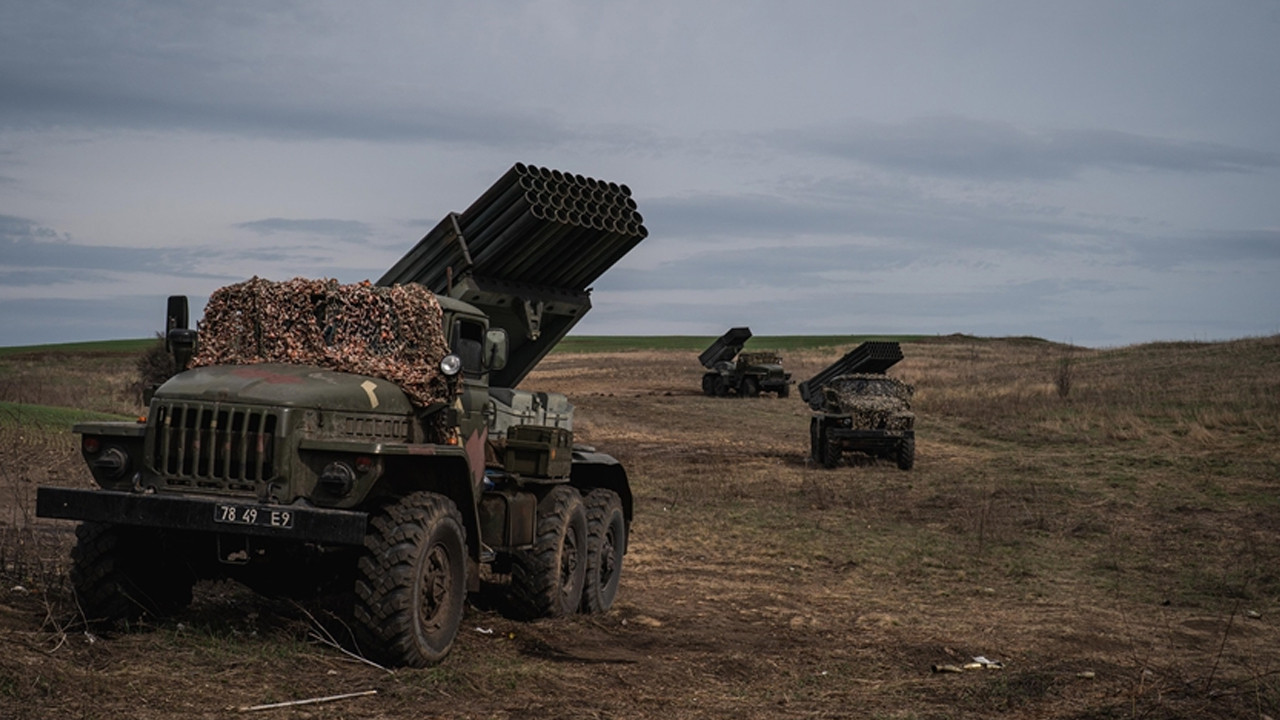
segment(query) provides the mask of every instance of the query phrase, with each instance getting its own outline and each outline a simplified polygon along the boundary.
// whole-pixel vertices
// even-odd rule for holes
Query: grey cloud
[[[805,201],[792,197],[758,194],[728,194],[712,195],[701,194],[676,197],[646,199],[644,206],[646,224],[654,234],[666,233],[684,236],[704,236],[753,237],[787,235],[806,232],[830,232],[850,228],[850,212],[844,208]]]
[[[19,128],[82,127],[120,127],[138,129],[185,129],[289,139],[335,138],[398,142],[434,140],[457,143],[476,143],[493,146],[542,145],[562,143],[575,137],[575,131],[545,117],[487,108],[453,109],[395,101],[373,106],[333,102],[331,98],[298,99],[240,88],[210,87],[196,99],[166,92],[162,84],[144,90],[110,85],[82,87],[78,81],[41,85],[0,71],[0,94],[8,99],[0,109],[0,125]]]
[[[1245,268],[1274,265],[1280,270],[1280,230],[1237,230],[1200,234],[1188,237],[1160,237],[1135,239],[1126,246],[1131,254],[1125,263],[1130,266],[1160,270],[1186,266],[1210,267],[1229,264]]]
[[[147,272],[194,279],[220,279],[223,275],[205,272],[202,268],[212,259],[226,254],[216,248],[196,247],[155,249],[84,244],[56,231],[20,217],[0,214],[0,286],[28,286],[70,281],[86,282],[110,277],[111,273],[126,272]],[[265,250],[236,252],[234,258],[251,257],[256,252],[264,259],[288,259],[288,255]]]
[[[1230,261],[1241,260],[1249,261],[1256,260],[1280,261],[1280,229],[1269,229],[1267,230],[1251,230],[1226,233],[1220,236],[1218,245],[1215,249],[1217,256]]]
[[[58,234],[50,228],[42,227],[30,220],[16,216],[6,215],[0,215],[0,241],[7,241],[15,243],[21,240],[28,240],[39,239],[45,241],[59,239]]]
[[[260,220],[238,223],[234,227],[251,231],[263,235],[269,235],[279,232],[304,234],[344,238],[362,238],[371,235],[371,228],[365,223],[357,221],[330,219],[298,219],[269,218]]]
[[[1048,133],[1048,143],[1059,149],[1061,156],[1079,158],[1078,167],[1099,166],[1123,169],[1162,171],[1178,173],[1239,173],[1260,172],[1280,168],[1280,153],[1234,147],[1218,143],[1169,139],[1108,130],[1092,129]]]
[[[955,177],[1003,181],[1068,179],[1091,167],[1188,173],[1255,172],[1280,168],[1280,154],[1206,142],[1184,141],[1102,129],[1027,131],[1010,123],[953,116],[920,118],[896,124],[852,120],[842,125],[802,129],[772,136],[775,143],[781,146],[926,176]]]
[[[80,245],[53,230],[20,217],[0,215],[0,246],[4,251],[0,258],[0,265],[21,268],[21,272],[9,272],[5,274],[4,284],[21,285],[33,284],[46,281],[29,270],[37,268],[59,268],[79,273],[105,268],[144,268],[155,269],[166,266],[165,257],[169,254],[134,248]]]
[[[989,247],[1015,251],[1041,251],[1074,243],[1064,238],[1097,237],[1122,240],[1133,231],[1117,231],[1110,221],[1070,216],[1058,207],[991,200],[980,204],[924,196],[910,189],[871,185],[834,177],[813,180],[772,194],[696,195],[645,200],[646,223],[656,237],[673,236],[695,241],[699,238],[774,238],[780,241],[807,235],[835,237],[874,237],[892,241],[904,250]]]
[[[344,46],[324,45],[322,37],[335,41],[342,24],[332,9],[305,3],[103,2],[97,3],[4,3],[0,14],[0,127],[39,129],[58,127],[115,127],[139,129],[183,129],[279,138],[339,138],[381,141],[437,141],[501,146],[558,143],[575,134],[547,114],[491,107],[476,100],[438,92],[430,83],[414,82],[413,69],[394,62],[378,71],[368,65],[368,55],[348,55]],[[400,92],[374,92],[370,86],[399,88]],[[401,58],[424,60],[410,53]]]
[[[710,246],[692,255],[663,263],[655,270],[630,268],[622,266],[610,270],[600,284],[612,290],[675,290],[717,288],[731,288],[741,284],[765,286],[791,285],[801,287],[815,283],[814,278],[834,269],[854,269],[871,272],[895,270],[907,266],[915,256],[909,249],[877,247],[862,247],[852,243],[838,246],[798,246],[784,241],[774,246],[745,248],[723,245]]]

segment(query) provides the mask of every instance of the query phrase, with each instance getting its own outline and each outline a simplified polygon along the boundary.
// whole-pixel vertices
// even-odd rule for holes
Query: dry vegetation
[[[0,647],[0,718],[227,717],[243,706],[371,690],[377,695],[253,713],[264,718],[534,717],[1183,718],[1280,718],[1280,337],[1213,343],[1170,343],[1097,351],[1022,339],[945,338],[903,345],[907,359],[890,372],[915,384],[919,435],[915,470],[851,459],[830,472],[807,463],[807,410],[798,398],[718,399],[701,396],[696,351],[642,351],[551,355],[525,385],[567,393],[576,404],[578,437],[622,459],[637,495],[636,519],[619,601],[608,615],[524,624],[472,607],[453,655],[437,668],[387,673],[353,661],[315,638],[321,609],[265,600],[224,584],[202,587],[189,614],[130,633],[94,636],[82,626],[63,582],[71,526],[31,517],[36,483],[88,484],[66,428],[26,406],[0,405]],[[0,400],[131,414],[132,356],[45,355],[0,358]],[[807,378],[849,347],[786,351],[785,362],[796,378]],[[933,673],[933,666],[962,666],[976,655],[1003,662],[1004,669]]]

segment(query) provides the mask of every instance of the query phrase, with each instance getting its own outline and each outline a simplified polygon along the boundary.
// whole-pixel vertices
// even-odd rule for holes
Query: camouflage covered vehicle
[[[762,392],[773,392],[780,398],[788,398],[791,384],[790,374],[783,370],[781,355],[771,351],[742,352],[745,342],[753,336],[748,327],[734,327],[725,333],[700,354],[699,361],[706,369],[701,382],[703,393],[708,396],[722,396],[757,397]]]
[[[827,468],[836,467],[845,451],[861,452],[872,457],[893,458],[900,469],[911,470],[915,457],[915,417],[909,406],[914,388],[903,381],[885,375],[884,371],[903,358],[897,342],[865,342],[799,387],[801,395],[813,412],[810,424],[811,458]]]
[[[211,298],[197,332],[187,328],[185,298],[170,299],[168,342],[181,372],[153,390],[145,420],[80,424],[81,451],[98,489],[39,487],[37,515],[80,521],[70,576],[79,606],[91,621],[121,622],[176,613],[191,602],[194,583],[207,578],[232,578],[266,594],[346,596],[358,652],[388,664],[423,666],[448,654],[462,621],[467,593],[481,588],[481,570],[506,581],[505,602],[516,615],[529,618],[608,610],[616,596],[633,513],[627,474],[615,458],[573,442],[573,407],[563,395],[515,388],[590,307],[588,286],[647,234],[625,186],[518,163],[463,213],[450,213],[375,285],[304,279],[275,283],[257,279],[220,289]],[[563,207],[590,195],[594,212],[567,214]]]

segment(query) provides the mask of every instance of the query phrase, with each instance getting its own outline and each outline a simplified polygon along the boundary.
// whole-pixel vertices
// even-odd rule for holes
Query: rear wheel
[[[161,530],[155,529],[85,522],[76,528],[77,543],[72,551],[71,583],[81,610],[89,620],[103,622],[134,622],[145,614],[162,617],[176,613],[190,604],[196,575],[186,563],[181,544]]]
[[[715,396],[722,397],[728,396],[730,389],[729,381],[724,376],[716,376],[713,383]]]
[[[615,492],[601,488],[590,491],[584,499],[587,521],[587,561],[581,608],[583,612],[596,613],[608,611],[617,595],[627,539],[627,529],[622,502]]]
[[[530,618],[564,616],[576,612],[581,601],[587,563],[587,518],[583,502],[577,490],[567,485],[554,486],[539,502],[535,542],[532,548],[513,553],[511,567],[511,602],[517,613]]]
[[[905,471],[912,469],[914,464],[915,448],[915,444],[913,436],[902,440],[898,446],[896,459],[898,468]]]
[[[387,663],[420,667],[439,662],[448,654],[463,617],[466,587],[465,533],[461,516],[452,500],[432,492],[416,492],[384,506],[371,514],[363,551],[357,563],[354,616],[365,651]]]

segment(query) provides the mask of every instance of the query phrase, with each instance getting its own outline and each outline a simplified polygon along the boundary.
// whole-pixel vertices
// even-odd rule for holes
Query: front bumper
[[[199,497],[168,494],[144,494],[105,490],[39,487],[37,491],[36,516],[41,517],[239,535],[250,535],[285,540],[334,544],[359,545],[363,543],[367,522],[367,513],[293,505],[275,505],[244,502],[229,498]],[[229,509],[233,516],[248,510],[266,519],[288,515],[288,524],[227,522]]]
[[[827,433],[827,442],[836,444],[844,449],[864,451],[889,450],[895,448],[901,442],[906,439],[914,438],[914,429],[902,430],[864,430],[840,428],[828,428]]]

